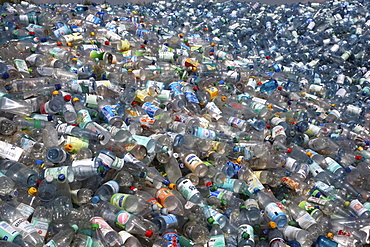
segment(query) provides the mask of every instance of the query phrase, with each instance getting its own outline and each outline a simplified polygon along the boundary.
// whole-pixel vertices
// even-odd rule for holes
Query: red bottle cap
[[[149,230],[147,230],[145,234],[145,236],[150,238],[151,236],[152,238],[153,232],[154,231]]]

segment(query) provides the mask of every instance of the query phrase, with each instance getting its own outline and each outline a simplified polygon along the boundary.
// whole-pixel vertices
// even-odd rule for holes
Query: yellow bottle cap
[[[331,107],[335,107],[337,105],[335,104],[331,104]]]
[[[358,147],[357,149],[360,151],[364,150],[363,149],[363,147]]]
[[[73,102],[79,102],[81,100],[79,98],[75,97],[74,99],[73,97]]]
[[[91,37],[92,36],[95,36],[95,32],[90,32]]]
[[[273,106],[270,104],[266,106],[270,109],[272,109]]]
[[[306,152],[306,155],[310,157],[313,155],[312,152]]]
[[[343,204],[345,207],[349,207],[350,203],[351,202],[347,201]]]
[[[197,69],[194,65],[191,70],[193,71],[197,71]]]
[[[55,90],[55,91],[52,92],[52,96],[53,94],[54,96],[59,94],[59,92]]]
[[[227,97],[226,96],[222,96],[221,99],[222,101],[226,101],[227,99]]]
[[[172,190],[176,189],[176,184],[172,183],[171,182],[168,186],[168,188]]]
[[[72,144],[66,144],[64,147],[66,151],[71,151],[73,148]]]
[[[28,194],[32,195],[36,195],[37,191],[38,190],[34,187],[30,187],[28,191]]]
[[[329,239],[333,239],[334,238],[334,234],[329,232],[327,235],[327,236]]]
[[[276,223],[272,221],[269,222],[269,227],[274,229],[275,228],[277,227]]]
[[[72,43],[68,42],[67,45],[68,47],[72,47]]]

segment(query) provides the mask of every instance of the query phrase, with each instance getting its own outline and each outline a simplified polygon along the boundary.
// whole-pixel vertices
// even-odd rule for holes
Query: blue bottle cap
[[[61,84],[56,84],[54,85],[55,89],[56,90],[60,90],[61,88]]]
[[[168,179],[165,179],[162,183],[167,186],[171,183]]]
[[[53,120],[53,116],[52,115],[48,115],[47,118],[48,121],[52,121]]]
[[[345,170],[348,174],[349,173],[352,171],[351,168],[347,167],[346,166]]]
[[[47,38],[45,37],[43,37],[39,40],[42,42],[46,42],[47,40]]]
[[[45,163],[44,162],[44,161],[36,159],[35,162],[36,165],[39,166]]]
[[[367,145],[370,145],[370,141],[365,141],[366,146]]]
[[[59,174],[58,176],[58,180],[62,182],[64,182],[66,178],[64,174]]]
[[[3,79],[5,79],[9,78],[9,74],[6,72],[2,74]]]
[[[93,198],[92,196],[91,202],[95,204],[99,202],[100,202],[100,197],[98,196],[94,196]]]

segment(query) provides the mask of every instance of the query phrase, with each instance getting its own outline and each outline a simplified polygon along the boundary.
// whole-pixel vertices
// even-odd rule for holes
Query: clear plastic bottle
[[[37,232],[37,231],[27,220],[14,206],[6,202],[2,202],[1,205],[1,212],[2,218],[12,225],[15,229],[16,230],[22,234],[24,241],[26,241],[36,246],[42,244],[43,242],[42,238],[41,237]]]
[[[11,178],[14,182],[18,183],[23,186],[30,188],[31,187],[35,187],[38,179],[39,177],[36,171],[35,171],[23,164],[15,161],[9,160],[0,160],[0,169],[7,177]]]

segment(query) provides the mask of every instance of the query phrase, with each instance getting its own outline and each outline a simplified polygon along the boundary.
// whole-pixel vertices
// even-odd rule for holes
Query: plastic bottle
[[[37,172],[28,167],[21,163],[15,162],[17,161],[7,160],[0,160],[0,169],[7,177],[11,178],[14,182],[18,183],[23,186],[30,188],[31,187],[35,187],[38,179],[38,175]]]

